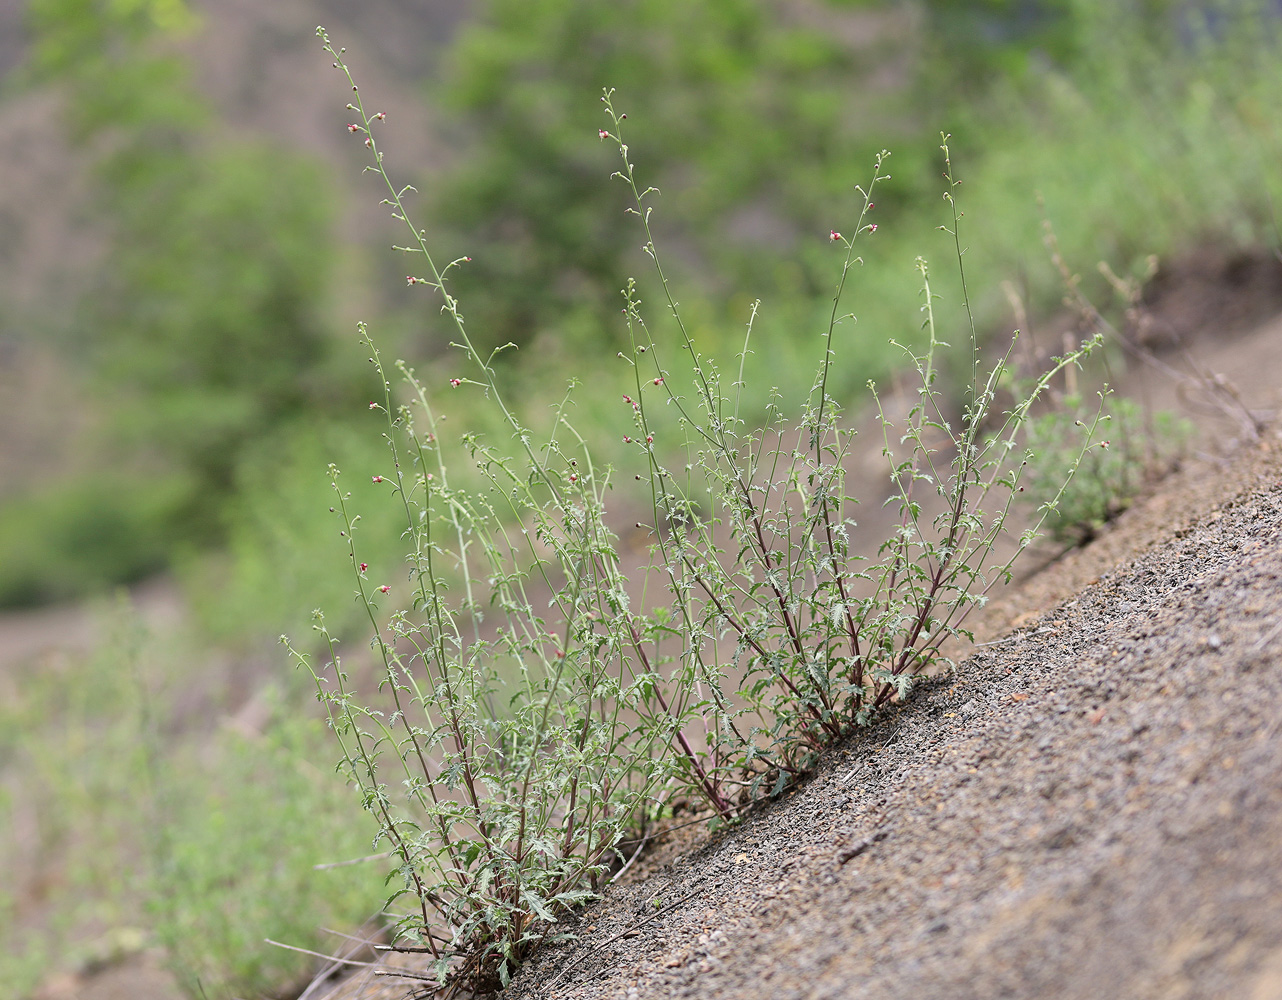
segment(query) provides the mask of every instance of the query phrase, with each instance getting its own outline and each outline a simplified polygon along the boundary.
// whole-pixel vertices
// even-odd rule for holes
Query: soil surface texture
[[[1136,505],[1092,545],[1052,562],[987,610],[974,653],[952,675],[923,682],[903,708],[828,757],[814,777],[733,829],[709,838],[699,825],[673,832],[648,855],[637,873],[573,921],[576,941],[541,950],[503,995],[522,1000],[652,997],[750,998],[1220,998],[1279,1000],[1282,991],[1282,437],[1271,431],[1232,460],[1196,460]],[[406,996],[413,982],[378,977],[369,968],[329,994],[349,1000]],[[407,955],[390,962],[413,970]]]

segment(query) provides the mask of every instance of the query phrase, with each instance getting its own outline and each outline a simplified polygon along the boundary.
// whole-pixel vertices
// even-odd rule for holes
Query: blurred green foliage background
[[[618,439],[611,362],[623,336],[620,287],[648,271],[609,146],[599,141],[601,87],[614,87],[639,177],[661,189],[654,224],[678,270],[676,287],[701,348],[731,361],[754,299],[762,299],[745,408],[763,413],[772,386],[795,393],[808,387],[839,263],[828,230],[849,230],[877,151],[893,150],[852,297],[859,324],[845,327],[832,392],[853,408],[867,379],[889,377],[900,357],[887,343],[917,337],[917,255],[947,264],[938,133],[953,132],[970,281],[983,333],[999,336],[1013,325],[999,282],[1013,279],[1034,311],[1053,311],[1062,293],[1041,241],[1043,212],[1072,267],[1088,273],[1102,259],[1125,275],[1195,247],[1276,247],[1282,124],[1278,4],[1252,0],[707,0],[477,0],[446,46],[399,40],[431,54],[418,77],[376,59],[352,60],[371,104],[427,108],[433,127],[430,164],[388,158],[394,172],[424,192],[416,205],[443,260],[470,256],[454,286],[481,344],[518,346],[500,357],[504,376],[535,424],[572,376],[584,378],[577,407],[602,444]],[[86,194],[75,211],[92,249],[50,275],[43,317],[28,324],[64,369],[83,438],[54,476],[14,476],[0,488],[0,605],[16,607],[82,598],[168,570],[187,596],[189,632],[152,654],[143,688],[172,694],[209,648],[245,655],[282,631],[304,632],[310,608],[323,603],[340,630],[349,595],[326,487],[326,463],[338,461],[367,516],[362,543],[389,578],[399,573],[395,519],[380,517],[371,480],[385,460],[366,405],[375,389],[350,321],[356,308],[390,356],[404,356],[443,392],[458,363],[434,304],[403,284],[392,220],[352,222],[383,194],[360,180],[359,137],[348,136],[339,77],[317,76],[288,122],[246,127],[235,74],[321,62],[309,25],[275,20],[248,33],[267,47],[211,85],[226,54],[223,6],[170,0],[29,0],[25,60],[8,76],[0,105],[55,95],[57,128]],[[300,966],[247,958],[248,942],[262,937],[264,896],[296,911],[300,944],[320,893],[351,921],[378,904],[378,892],[306,886],[296,874],[270,885],[226,871],[219,843],[261,858],[283,841],[328,842],[360,854],[344,821],[319,818],[343,788],[308,769],[320,737],[283,709],[261,728],[274,763],[255,773],[253,745],[202,729],[164,756],[163,774],[112,728],[132,803],[163,803],[174,841],[153,881],[99,887],[131,921],[161,911],[171,953],[225,990],[265,991]],[[57,704],[60,683],[36,674],[18,679],[0,766],[109,800],[101,774],[78,772],[65,732],[98,733],[93,706]],[[329,2],[366,56],[375,53],[379,24],[412,24],[420,5]],[[101,709],[138,711],[119,643],[73,670],[77,685],[104,676]],[[461,392],[441,399],[453,432],[494,430],[478,398]],[[957,291],[941,276],[937,316],[945,332],[961,330]],[[7,978],[30,984],[41,951],[25,936]],[[189,793],[155,796],[203,769],[212,776],[204,806]],[[128,854],[138,814],[113,814],[114,844]],[[314,113],[325,140],[277,134]],[[242,678],[208,694],[231,705],[256,685]],[[82,819],[63,811],[50,820],[74,846]],[[294,803],[262,837],[261,815],[279,802]],[[154,694],[153,715],[171,717],[171,694]],[[196,886],[197,902],[174,902],[176,884]],[[207,926],[212,904],[236,933]],[[399,121],[391,116],[387,144],[395,158]],[[25,727],[34,713],[61,723]],[[20,924],[19,900],[0,907]]]
[[[447,258],[471,256],[454,281],[482,344],[522,348],[506,356],[512,379],[532,401],[614,353],[621,336],[619,288],[644,266],[607,150],[598,139],[600,87],[616,87],[641,177],[662,191],[655,224],[680,264],[680,294],[708,350],[730,356],[753,298],[763,299],[758,406],[771,386],[803,386],[814,358],[809,337],[830,293],[834,259],[825,234],[850,223],[854,191],[879,149],[891,148],[890,179],[878,192],[876,244],[858,278],[859,336],[847,348],[837,396],[847,402],[897,363],[885,341],[913,336],[914,256],[940,257],[938,132],[951,131],[973,225],[969,260],[986,330],[1008,325],[997,283],[1016,277],[1036,309],[1054,307],[1058,282],[1041,246],[1041,211],[1055,224],[1067,258],[1082,270],[1105,258],[1121,271],[1198,241],[1254,246],[1273,240],[1271,208],[1278,148],[1276,13],[1268,3],[1064,0],[932,0],[915,5],[840,0],[591,3],[586,0],[493,0],[478,5],[418,90],[440,116],[450,156],[427,176],[397,165],[422,188],[427,227]],[[355,422],[369,385],[334,317],[343,267],[396,273],[392,261],[353,265],[340,246],[336,221],[346,209],[321,159],[258,134],[238,134],[190,72],[203,24],[180,0],[32,0],[30,57],[9,91],[55,86],[63,97],[63,120],[92,179],[92,219],[104,243],[95,263],[78,276],[72,316],[56,334],[69,363],[88,371],[102,425],[93,453],[110,456],[111,489],[90,462],[48,491],[10,491],[1,539],[0,600],[13,606],[88,593],[223,546],[237,530],[251,457],[286,441],[300,422]],[[446,335],[418,300],[378,280],[365,319],[413,362],[449,366]],[[21,554],[32,536],[54,541],[43,559]],[[120,483],[146,483],[144,503]],[[95,535],[93,546],[57,541]]]

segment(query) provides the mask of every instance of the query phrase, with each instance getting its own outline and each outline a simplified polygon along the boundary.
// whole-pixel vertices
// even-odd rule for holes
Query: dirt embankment
[[[980,647],[955,675],[923,684],[903,710],[828,757],[814,778],[730,831],[709,839],[697,827],[676,832],[650,854],[634,877],[576,919],[576,941],[542,951],[503,995],[524,1000],[650,997],[751,998],[994,998],[998,997],[1282,999],[1282,713],[1282,435],[1275,429],[1231,458],[1214,441],[1088,547],[1055,561],[994,603],[978,626]],[[1282,378],[1282,320],[1236,339],[1210,337],[1202,354],[1273,407]],[[404,997],[412,983],[374,978],[368,969],[330,995],[345,1000]]]
[[[664,997],[751,998],[1237,997],[1266,1000],[1282,997],[1282,660],[1282,444],[1276,437],[1226,471],[1208,466],[1171,484],[1179,490],[1136,510],[1118,531],[1140,540],[1161,523],[1162,539],[967,662],[955,676],[926,684],[905,709],[827,760],[815,779],[736,830],[703,844],[672,845],[646,878],[617,892],[582,917],[579,943],[546,952],[523,973],[510,995],[522,998]],[[1092,572],[1099,556],[1079,553],[1063,572]],[[641,923],[680,898],[684,904]]]

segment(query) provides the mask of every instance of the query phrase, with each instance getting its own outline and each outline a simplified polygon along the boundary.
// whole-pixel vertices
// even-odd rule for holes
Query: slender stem
[[[730,819],[733,815],[733,808],[719,793],[687,739],[681,728],[678,724],[675,728],[675,738],[688,762],[697,777],[707,799],[724,819]],[[633,622],[630,618],[628,624],[631,635],[634,649],[641,661],[645,672],[658,677],[651,665],[642,640]],[[652,689],[664,713],[676,722],[657,682]]]

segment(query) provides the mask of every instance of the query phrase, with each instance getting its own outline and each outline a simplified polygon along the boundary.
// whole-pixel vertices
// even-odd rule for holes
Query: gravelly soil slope
[[[1004,642],[985,648],[952,678],[933,681],[896,717],[827,763],[814,781],[748,824],[620,893],[584,917],[595,933],[533,964],[512,994],[518,997],[1083,997],[1282,998],[1282,486],[1276,441],[1245,456],[1233,474],[1237,488],[1211,510],[1162,511],[1168,537]],[[603,943],[664,904],[694,892],[688,903],[646,925],[641,935]],[[1225,480],[1223,473],[1207,469],[1202,487]],[[1144,511],[1137,511],[1134,530],[1146,530]],[[1196,508],[1198,483],[1186,490]]]
[[[1130,512],[1106,539],[1039,575],[990,616],[989,630],[1014,620],[1022,631],[981,649],[955,675],[923,684],[906,708],[827,760],[815,778],[734,830],[709,841],[681,832],[652,856],[646,871],[579,918],[580,941],[541,953],[505,995],[515,998],[664,997],[763,998],[1227,997],[1268,1000],[1282,997],[1282,520],[1282,442],[1275,436],[1228,464],[1189,469]],[[350,981],[335,997],[404,996],[406,984]]]

